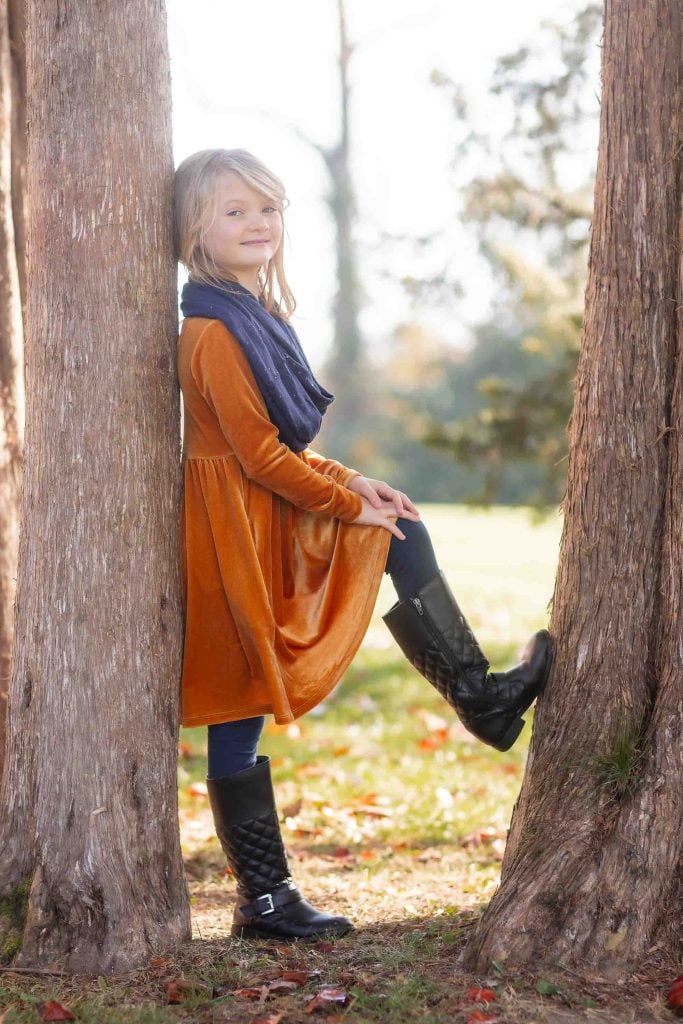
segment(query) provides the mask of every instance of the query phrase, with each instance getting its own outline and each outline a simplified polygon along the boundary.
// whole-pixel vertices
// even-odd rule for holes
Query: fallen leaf
[[[333,943],[324,940],[320,940],[315,943],[315,947],[322,952],[327,953],[332,952],[335,948]]]
[[[260,1016],[254,1019],[250,1024],[280,1024],[283,1017],[283,1012],[276,1012]]]
[[[161,956],[155,956],[150,959],[150,965],[154,967],[162,967],[167,966],[170,962],[168,958]]]
[[[496,1015],[489,1013],[485,1011],[475,1010],[466,1017],[467,1024],[496,1024],[499,1019]]]
[[[351,812],[355,815],[364,815],[368,817],[384,818],[393,817],[393,811],[373,806],[365,805],[361,805],[351,808]]]
[[[76,1016],[71,1010],[55,1000],[49,1000],[42,1003],[38,1004],[37,1009],[40,1018],[45,1021],[54,1021],[77,1020]]]
[[[165,1002],[168,1004],[179,1004],[192,992],[195,986],[187,980],[182,978],[176,978],[167,982],[165,990]]]
[[[278,994],[291,992],[302,986],[299,983],[281,978],[272,981],[267,985],[268,992]]]
[[[192,782],[187,791],[190,796],[197,797],[202,797],[207,796],[208,792],[206,784],[202,782]]]
[[[352,851],[347,847],[338,847],[332,852],[332,857],[340,859],[344,858],[348,858],[352,857]]]
[[[300,797],[282,809],[282,818],[295,818],[300,812],[303,805],[303,799]]]
[[[465,848],[472,848],[483,844],[490,843],[497,839],[507,839],[507,830],[490,826],[479,829],[465,836],[461,841],[461,845]]]
[[[421,863],[427,863],[431,861],[441,861],[442,857],[442,853],[437,850],[427,850],[425,851],[417,851],[417,855],[416,859]]]
[[[683,974],[682,976],[677,977],[669,989],[667,995],[667,1004],[671,1009],[679,1011],[683,1010]]]
[[[308,1014],[321,1010],[327,1010],[335,1006],[347,1006],[350,1000],[348,994],[345,989],[328,987],[320,990],[304,1007],[304,1011]]]
[[[252,987],[248,987],[231,990],[231,994],[238,997],[253,999],[260,999],[263,994],[267,993],[267,985],[260,988]]]
[[[442,732],[449,729],[449,722],[443,718],[434,714],[423,708],[417,708],[413,713],[416,718],[422,722],[429,731],[434,732]]]
[[[433,751],[444,745],[447,741],[449,737],[449,730],[447,729],[436,731],[427,737],[422,737],[418,742],[418,748],[427,751]]]
[[[467,990],[466,996],[469,1001],[488,1004],[496,1000],[496,994],[492,989],[473,986]]]
[[[320,970],[288,970],[282,972],[282,979],[286,981],[293,982],[300,986],[304,985],[312,978],[321,974]]]

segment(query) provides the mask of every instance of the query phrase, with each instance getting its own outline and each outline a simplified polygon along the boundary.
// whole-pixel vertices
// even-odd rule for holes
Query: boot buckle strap
[[[265,916],[274,912],[284,906],[302,899],[301,894],[293,882],[288,881],[274,893],[262,894],[240,908],[242,915],[248,919],[257,916]],[[262,910],[262,901],[266,903]]]
[[[253,901],[252,905],[255,915],[264,916],[273,913],[275,909],[272,893],[267,893],[260,896]],[[263,901],[267,901],[266,907],[263,910],[259,905]]]

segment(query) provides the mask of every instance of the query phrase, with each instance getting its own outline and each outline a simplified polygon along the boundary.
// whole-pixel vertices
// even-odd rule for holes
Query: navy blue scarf
[[[181,310],[184,317],[202,317],[221,320],[238,341],[244,352],[265,402],[271,421],[279,428],[279,439],[297,453],[307,447],[320,430],[323,415],[334,396],[317,382],[295,331],[288,323],[271,314],[247,288],[235,282],[226,282],[229,294],[217,287],[189,280],[182,289]]]

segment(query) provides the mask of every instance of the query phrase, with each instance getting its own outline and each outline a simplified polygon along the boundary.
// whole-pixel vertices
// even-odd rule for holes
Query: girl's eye
[[[272,206],[268,206],[268,207],[263,208],[267,210],[273,210],[271,211],[277,212],[277,208]],[[242,211],[236,210],[230,210],[227,215],[230,216],[235,213],[238,213]]]

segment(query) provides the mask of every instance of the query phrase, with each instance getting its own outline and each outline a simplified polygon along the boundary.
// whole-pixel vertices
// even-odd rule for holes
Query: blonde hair
[[[226,172],[236,172],[249,187],[262,194],[282,211],[289,205],[282,181],[251,153],[243,149],[207,149],[195,153],[183,160],[175,172],[175,240],[176,256],[188,271],[191,280],[210,284],[225,289],[226,279],[237,283],[237,278],[217,266],[205,245],[205,236],[216,215],[218,185]],[[288,321],[297,304],[287,282],[283,265],[284,217],[283,218],[283,236],[276,252],[264,268],[260,267],[257,275],[266,310]],[[275,300],[274,287],[277,280],[280,301]]]

